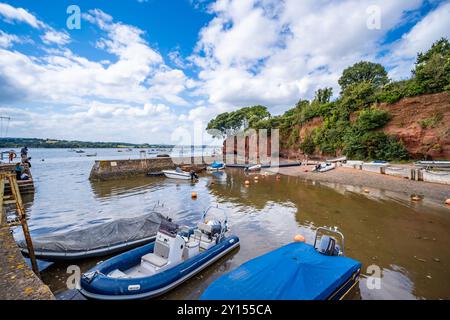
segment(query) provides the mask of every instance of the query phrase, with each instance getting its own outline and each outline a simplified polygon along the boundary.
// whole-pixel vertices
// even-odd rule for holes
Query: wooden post
[[[4,220],[3,209],[4,211],[3,205],[4,193],[5,183],[5,179],[3,175],[1,175],[0,178],[1,178],[0,185],[0,225],[1,227],[4,222],[3,218]],[[5,216],[5,220],[6,222],[6,218]]]
[[[39,277],[40,277],[39,269],[38,268],[35,255],[33,246],[26,218],[25,210],[22,203],[22,199],[17,182],[15,175],[9,174],[7,178],[10,184],[11,192],[16,204],[16,208],[22,228],[27,245],[28,252],[31,262],[34,273]],[[2,180],[4,181],[4,175]]]

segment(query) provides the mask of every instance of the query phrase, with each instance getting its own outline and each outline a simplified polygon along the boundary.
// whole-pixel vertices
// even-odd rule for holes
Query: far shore
[[[369,189],[366,191],[370,192],[370,188],[380,189],[400,193],[408,196],[417,195],[422,196],[428,200],[432,200],[445,205],[445,200],[450,198],[450,185],[417,181],[406,179],[359,170],[348,168],[339,167],[334,170],[328,172],[322,173],[311,172],[314,166],[303,166],[299,167],[290,167],[274,169],[266,169],[270,172],[276,172],[282,175],[298,177],[305,180],[332,183],[355,186]]]

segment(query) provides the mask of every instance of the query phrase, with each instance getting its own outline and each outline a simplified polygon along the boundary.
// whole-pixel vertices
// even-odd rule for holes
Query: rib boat
[[[297,242],[289,244],[245,263],[236,269],[220,277],[207,288],[200,298],[202,300],[337,300],[345,298],[359,282],[361,263],[350,258],[344,256],[344,236],[339,231],[326,228],[318,228],[313,246],[302,242]]]
[[[195,228],[185,227],[180,228],[169,219],[163,220],[154,243],[143,246],[109,259],[82,275],[80,283],[81,287],[80,291],[86,298],[108,300],[125,300],[150,298],[158,296],[176,287],[239,246],[239,238],[235,236],[226,236],[228,230],[226,214],[224,220],[206,219],[210,208],[203,213],[201,220]]]
[[[194,172],[185,172],[178,167],[174,170],[162,170],[162,173],[168,178],[174,179],[189,180],[194,180],[198,178],[197,174]]]

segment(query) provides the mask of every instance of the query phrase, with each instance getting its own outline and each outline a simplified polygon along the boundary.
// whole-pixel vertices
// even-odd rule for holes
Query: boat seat
[[[128,275],[118,269],[116,269],[112,271],[108,276],[112,278],[128,278]]]
[[[167,264],[168,260],[164,258],[153,253],[150,253],[143,256],[142,255],[142,260],[145,262],[149,263],[159,268]]]

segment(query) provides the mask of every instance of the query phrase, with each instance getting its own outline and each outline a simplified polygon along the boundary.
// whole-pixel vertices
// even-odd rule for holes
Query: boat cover
[[[223,163],[215,162],[214,161],[211,165],[212,168],[216,169],[221,168],[223,167]]]
[[[328,256],[318,253],[313,246],[303,243],[292,243],[249,261],[231,272],[219,278],[208,287],[200,298],[204,300],[324,300],[328,298],[350,278],[362,266],[359,262],[349,258],[340,256]]]
[[[94,225],[84,229],[76,230],[61,234],[36,236],[32,236],[33,246],[35,251],[59,252],[66,252],[89,251],[138,240],[150,237],[155,236],[160,226],[162,215],[157,212],[152,212],[142,216],[130,218],[124,218],[109,222]],[[18,243],[19,247],[26,249],[27,248],[25,240],[20,240]]]

